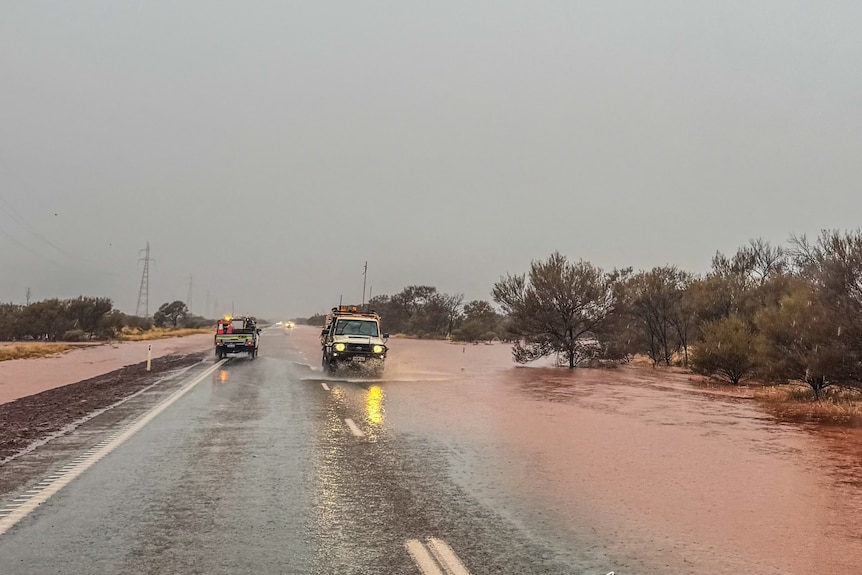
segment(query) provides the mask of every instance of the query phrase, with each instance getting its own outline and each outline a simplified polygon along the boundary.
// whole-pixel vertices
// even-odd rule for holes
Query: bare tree
[[[565,256],[555,251],[546,261],[533,261],[528,275],[507,275],[495,284],[492,293],[495,300],[509,316],[509,328],[516,341],[513,348],[513,359],[519,363],[526,363],[556,353],[563,354],[570,368],[574,368],[592,345],[588,340],[614,311],[614,298],[609,277],[600,269],[584,261],[569,263]]]
[[[733,258],[728,258],[717,251],[712,261],[713,275],[726,276],[737,276],[743,279],[748,287],[762,285],[772,278],[785,272],[789,262],[789,254],[782,246],[772,246],[768,241],[761,238],[750,239],[748,244],[739,248]]]
[[[622,289],[626,303],[626,309],[631,318],[640,325],[644,340],[643,345],[654,364],[663,363],[670,365],[673,355],[680,349],[685,349],[687,358],[688,339],[693,323],[691,310],[683,305],[683,298],[687,287],[691,282],[691,275],[673,266],[656,267],[648,272],[642,271],[629,278]]]

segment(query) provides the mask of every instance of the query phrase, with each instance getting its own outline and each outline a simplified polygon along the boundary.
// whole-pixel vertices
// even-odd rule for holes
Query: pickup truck
[[[221,359],[230,354],[246,353],[249,358],[254,358],[258,355],[260,330],[254,317],[236,317],[227,316],[219,320],[214,342],[216,358]]]

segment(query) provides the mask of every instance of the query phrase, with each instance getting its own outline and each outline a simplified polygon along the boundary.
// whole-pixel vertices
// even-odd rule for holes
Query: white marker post
[[[152,351],[152,345],[148,344],[147,365],[146,371],[149,372],[151,371]]]

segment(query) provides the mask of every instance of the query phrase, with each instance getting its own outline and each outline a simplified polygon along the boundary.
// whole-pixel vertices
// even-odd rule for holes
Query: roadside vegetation
[[[182,337],[199,334],[212,334],[213,330],[210,328],[155,328],[144,331],[139,329],[125,328],[118,334],[117,339],[124,341],[146,341],[162,339]]]
[[[532,262],[527,273],[504,275],[492,288],[493,301],[463,302],[463,296],[444,294],[429,286],[409,286],[394,296],[382,295],[371,299],[371,307],[380,313],[386,330],[394,334],[465,341],[500,340],[513,342],[513,360],[524,364],[547,356],[572,369],[582,365],[636,363],[647,357],[652,366],[678,366],[735,386],[754,381],[770,386],[762,397],[811,400],[829,410],[857,409],[862,391],[862,231],[825,230],[815,239],[794,235],[784,247],[755,238],[729,256],[716,252],[709,272],[700,276],[670,265],[645,270],[617,269],[607,272],[583,260],[571,261],[559,252]],[[320,313],[304,321],[311,325],[322,325],[326,315]],[[799,385],[807,394],[798,395]]]
[[[462,293],[451,295],[439,292],[434,286],[408,286],[396,295],[379,295],[372,298],[367,306],[381,315],[383,330],[388,333],[409,337],[418,337],[430,339],[450,339],[467,342],[490,341],[503,338],[506,333],[504,326],[504,316],[498,312],[490,302],[482,300],[470,301],[465,304]],[[315,314],[308,318],[297,318],[296,323],[318,326],[324,326],[326,314]]]
[[[30,343],[107,341],[114,340],[147,340],[183,336],[210,330],[215,321],[190,314],[188,308],[181,300],[163,304],[150,319],[126,314],[113,308],[113,301],[107,298],[81,296],[74,299],[50,299],[23,305],[9,303],[0,305],[0,313],[4,319],[0,327],[0,341],[20,342],[35,350],[40,349]]]
[[[833,387],[826,390],[816,397],[810,387],[802,384],[792,383],[787,385],[775,386],[762,386],[755,388],[754,398],[766,405],[786,418],[847,423],[862,424],[862,390],[850,389]]]
[[[12,344],[0,345],[0,361],[48,357],[60,354],[70,350],[70,345],[59,343],[21,343],[19,344]]]
[[[512,357],[521,364],[554,354],[562,355],[571,369],[586,359],[628,362],[639,355],[649,357],[653,365],[679,365],[735,385],[750,379],[769,384],[803,384],[813,400],[824,400],[846,391],[855,402],[862,387],[862,232],[823,231],[818,238],[792,237],[788,246],[774,246],[760,239],[752,240],[730,257],[716,253],[710,272],[700,277],[673,266],[656,267],[648,271],[617,270],[607,273],[583,261],[571,262],[557,252],[544,261],[534,261],[527,274],[503,277],[493,288],[494,299],[507,314],[510,334],[516,340]]]

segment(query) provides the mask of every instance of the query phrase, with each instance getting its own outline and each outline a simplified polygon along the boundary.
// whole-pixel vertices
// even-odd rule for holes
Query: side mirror
[[[321,336],[325,336],[327,334],[327,330],[326,329],[322,329],[324,330],[321,330]]]
[[[386,340],[388,340],[390,336],[390,334],[386,333],[383,334],[383,339]]]

